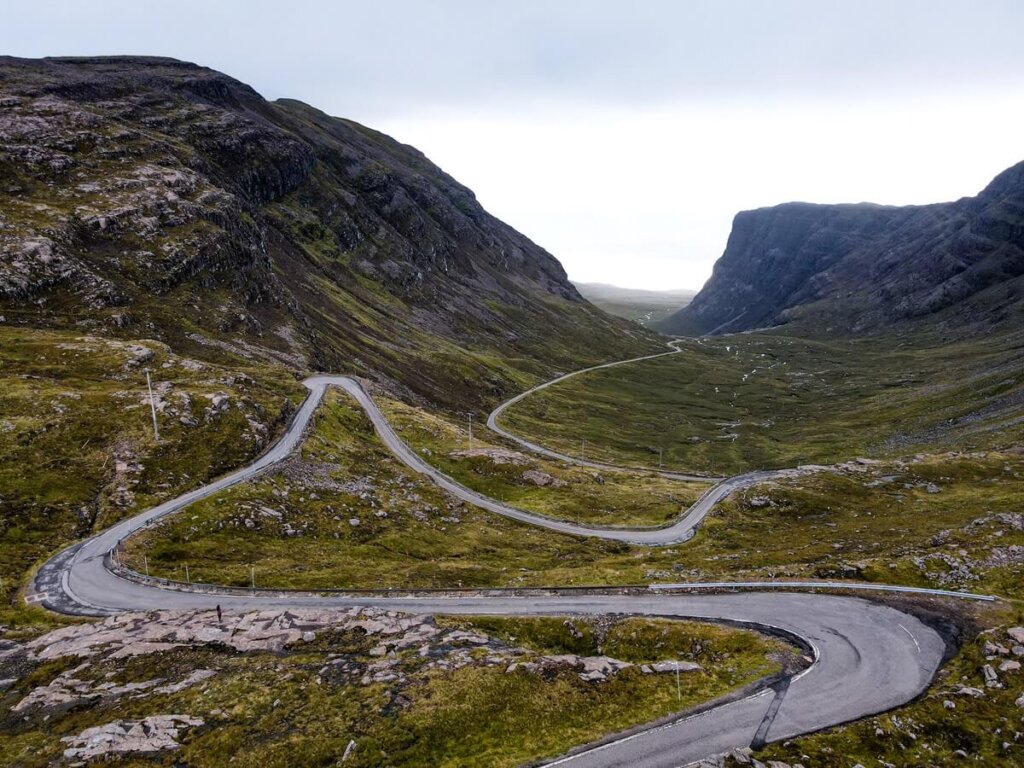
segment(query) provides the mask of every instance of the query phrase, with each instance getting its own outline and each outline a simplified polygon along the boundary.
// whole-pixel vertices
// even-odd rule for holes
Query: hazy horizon
[[[700,288],[724,247],[736,212],[790,201],[922,204],[974,195],[997,173],[1024,158],[1016,132],[1024,116],[1024,53],[1015,38],[1024,21],[1024,7],[1004,1],[825,4],[800,0],[777,2],[641,2],[626,10],[619,4],[570,0],[554,4],[531,0],[504,7],[454,0],[361,4],[314,2],[183,2],[165,8],[104,0],[93,3],[39,2],[12,12],[0,32],[0,51],[19,56],[126,54],[167,55],[204,64],[240,79],[270,99],[288,97],[377,128],[418,149],[477,194],[484,207],[556,255],[573,280],[652,290]]]

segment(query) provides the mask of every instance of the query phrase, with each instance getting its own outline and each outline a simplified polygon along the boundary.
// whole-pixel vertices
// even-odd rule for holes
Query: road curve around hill
[[[693,716],[555,759],[553,764],[584,768],[635,766],[642,768],[675,768],[727,749],[783,739],[874,714],[904,704],[925,690],[941,663],[946,648],[941,635],[908,613],[860,598],[772,591],[768,592],[688,595],[668,594],[633,595],[611,594],[516,596],[498,595],[401,597],[295,594],[256,591],[246,594],[163,588],[117,575],[108,568],[108,555],[124,538],[206,496],[253,477],[289,455],[298,446],[304,430],[328,386],[337,385],[351,393],[367,412],[385,443],[404,462],[467,501],[503,515],[562,532],[655,544],[681,540],[676,526],[648,531],[599,531],[514,510],[466,489],[424,462],[395,433],[358,383],[347,377],[316,376],[306,382],[311,392],[280,440],[252,464],[118,524],[59,553],[39,569],[26,599],[58,611],[98,616],[154,609],[206,610],[218,605],[229,610],[379,606],[398,611],[458,614],[528,615],[543,614],[632,614],[738,622],[794,635],[814,651],[812,667],[778,686]],[[707,504],[695,513],[693,508],[677,525],[686,523],[690,530],[714,503],[707,494]],[[746,476],[723,481],[719,498],[756,479]]]
[[[632,469],[646,471],[656,471],[649,468],[615,465],[587,460],[560,453],[525,439],[501,427],[498,422],[498,418],[505,410],[536,392],[584,373],[657,358],[680,353],[678,345],[681,341],[670,341],[667,345],[672,351],[664,352],[601,364],[573,371],[544,382],[522,392],[497,406],[488,416],[486,423],[490,430],[534,453],[556,460],[587,467],[611,470]],[[666,478],[684,481],[720,481],[724,478],[703,475],[696,475],[662,471],[655,472]]]
[[[383,414],[358,382],[351,378],[327,376],[307,379],[306,384],[312,388],[317,399],[321,398],[325,387],[332,384],[342,387],[354,397],[370,419],[378,435],[395,456],[412,469],[430,478],[434,483],[467,502],[494,513],[529,524],[566,534],[626,542],[632,544],[652,546],[665,546],[689,539],[698,525],[717,503],[737,489],[778,476],[778,472],[754,472],[719,481],[698,498],[683,515],[670,525],[657,528],[599,528],[531,513],[506,504],[467,488],[423,459],[396,434]],[[694,476],[667,474],[666,476],[684,480],[707,479]],[[597,467],[612,468],[608,465],[590,464]]]

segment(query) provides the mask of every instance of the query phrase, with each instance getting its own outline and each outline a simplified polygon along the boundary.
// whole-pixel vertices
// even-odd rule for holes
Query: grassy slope
[[[264,585],[299,587],[423,587],[581,583],[596,580],[615,583],[642,578],[644,559],[625,545],[553,534],[469,507],[448,496],[389,456],[362,411],[342,393],[329,393],[299,460],[292,460],[275,473],[206,500],[131,541],[126,558],[139,569],[145,552],[151,573],[175,578],[183,576],[186,561],[194,579],[227,584],[248,584],[250,563],[256,564],[257,581]]]
[[[654,473],[595,471],[512,451],[513,462],[502,462],[502,456],[489,456],[486,451],[509,451],[505,441],[478,423],[474,425],[473,453],[469,453],[468,426],[394,400],[382,399],[380,404],[389,421],[405,441],[434,465],[468,487],[526,510],[550,516],[606,527],[636,527],[664,525],[678,517],[710,485],[705,483],[685,483],[668,480]],[[549,485],[540,487],[522,476],[531,469],[553,478]]]
[[[159,342],[141,341],[135,345],[68,332],[35,331],[0,326],[0,501],[4,510],[0,523],[0,572],[4,607],[0,611],[0,624],[48,623],[55,618],[24,609],[14,595],[29,569],[56,549],[139,510],[144,509],[250,460],[273,438],[286,416],[304,396],[304,389],[282,370],[201,364],[173,355]],[[153,440],[143,364],[152,368],[159,399],[166,403],[159,417],[161,443]],[[215,394],[228,395],[225,409],[207,413]],[[154,356],[144,363],[135,363],[136,351],[144,345]],[[195,424],[182,424],[181,418],[192,418]]]
[[[512,766],[561,752],[602,735],[688,708],[778,671],[795,649],[752,632],[699,623],[633,619],[573,620],[574,635],[562,619],[440,619],[441,625],[484,632],[542,653],[618,654],[637,663],[672,658],[699,662],[706,671],[683,674],[678,696],[673,675],[646,675],[627,669],[603,684],[584,682],[569,668],[545,675],[472,665],[452,671],[428,670],[416,647],[402,652],[398,660],[407,683],[360,685],[355,678],[333,672],[332,659],[360,666],[379,660],[367,654],[376,641],[359,632],[329,633],[280,653],[239,653],[211,646],[99,662],[76,674],[76,678],[120,684],[163,678],[177,681],[196,668],[218,673],[203,684],[178,693],[133,700],[127,698],[49,715],[44,725],[39,714],[0,719],[0,762],[30,768],[54,763],[63,749],[60,738],[112,720],[175,712],[201,717],[207,725],[187,735],[182,750],[150,758],[114,760],[104,765],[277,766],[313,766],[339,763],[351,739],[358,744],[346,766]],[[24,676],[5,697],[12,702],[35,686],[44,685],[77,660],[64,659],[41,664]]]
[[[752,469],[844,460],[858,455],[895,456],[938,448],[1000,447],[1019,440],[1024,427],[1019,415],[1024,398],[1024,336],[1018,333],[946,344],[910,339],[855,339],[823,341],[760,334],[717,338],[687,344],[681,354],[590,373],[548,388],[510,408],[503,417],[506,426],[552,447],[571,452],[586,438],[595,458],[653,466],[661,448],[668,467],[726,474]]]
[[[970,457],[939,457],[897,465],[884,464],[800,478],[748,490],[720,506],[689,543],[667,548],[647,548],[553,534],[487,514],[452,500],[397,463],[378,442],[362,412],[342,395],[332,394],[302,455],[277,473],[205,501],[131,542],[128,560],[141,570],[145,552],[151,573],[182,579],[187,562],[193,579],[240,585],[248,584],[250,562],[256,564],[258,581],[264,585],[299,587],[373,587],[504,586],[554,584],[628,584],[670,579],[769,578],[776,576],[856,578],[1016,594],[1014,563],[1001,555],[1024,541],[1015,523],[1024,464],[1019,456],[992,453]],[[487,476],[480,484],[516,488]],[[967,571],[946,562],[945,556],[957,558]],[[438,424],[433,418],[420,416],[418,424]],[[970,575],[950,582],[949,571]],[[615,487],[611,475],[601,490]]]
[[[508,424],[553,446],[570,448],[586,435],[609,459],[651,463],[654,447],[663,445],[676,466],[731,473],[753,467],[836,461],[859,455],[884,457],[886,462],[837,474],[823,473],[752,489],[723,504],[682,555],[686,576],[849,578],[996,593],[1016,601],[980,610],[965,631],[965,643],[921,700],[895,712],[765,749],[757,757],[834,768],[875,764],[949,766],[963,764],[962,751],[973,764],[1000,766],[1024,761],[1020,739],[1020,710],[1014,703],[1024,690],[1021,672],[1000,672],[1001,688],[986,688],[981,667],[1002,662],[984,655],[989,638],[1010,646],[1004,627],[1022,624],[1024,529],[1020,515],[1024,470],[1021,454],[1021,335],[1011,333],[943,345],[917,338],[826,341],[755,335],[709,340],[679,356],[580,377],[527,400],[509,414]],[[894,457],[952,448],[966,453],[933,455],[901,462]],[[955,694],[961,684],[985,691],[981,698]]]

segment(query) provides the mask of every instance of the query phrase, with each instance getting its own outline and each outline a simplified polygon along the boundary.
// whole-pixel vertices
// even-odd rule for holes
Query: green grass
[[[657,581],[794,578],[835,578],[943,586],[1019,596],[1012,550],[1024,540],[1011,515],[1019,513],[1024,460],[1014,455],[938,456],[903,464],[881,464],[838,473],[819,473],[746,490],[719,506],[688,543],[653,549],[557,534],[507,520],[455,501],[397,462],[377,439],[361,410],[343,394],[330,392],[300,457],[276,473],[205,500],[130,541],[126,558],[134,568],[181,580],[187,563],[193,580],[245,586],[255,565],[258,585],[297,588],[387,588],[585,584],[644,584]],[[443,430],[445,424],[417,413],[400,434],[423,428]],[[971,575],[951,582],[946,558],[954,558]],[[443,451],[427,457],[440,463]],[[941,490],[930,494],[930,482]]]
[[[378,403],[392,425],[403,439],[426,460],[467,487],[522,509],[548,516],[604,527],[654,527],[672,522],[709,487],[709,483],[672,481],[653,473],[596,470],[543,459],[514,450],[515,446],[478,423],[474,426],[473,453],[469,453],[468,425],[394,400],[378,397]],[[529,472],[539,472],[551,479],[550,484],[540,487],[523,475]],[[512,452],[510,458],[486,453],[494,449]]]
[[[286,417],[304,395],[304,389],[282,370],[231,368],[205,363],[200,366],[169,352],[163,344],[148,339],[134,343],[149,348],[154,356],[144,363],[153,370],[154,385],[166,406],[158,417],[162,441],[154,442],[142,364],[134,363],[133,344],[81,334],[0,326],[0,559],[0,624],[46,626],[45,613],[24,608],[16,594],[30,569],[56,549],[252,459],[273,439]],[[211,394],[227,394],[228,406],[222,411],[207,413]]]
[[[1024,337],[1019,333],[946,344],[894,337],[821,341],[759,333],[686,342],[682,354],[586,373],[540,391],[508,409],[502,416],[504,426],[555,449],[574,455],[585,438],[593,459],[655,467],[661,450],[667,467],[730,475],[747,470],[843,460],[860,455],[892,457],[926,450],[1006,446],[1019,442],[1024,431]]]
[[[620,648],[638,662],[676,658],[699,661],[704,670],[681,675],[679,691],[673,675],[645,675],[627,668],[604,683],[583,682],[569,667],[543,674],[474,664],[450,671],[432,670],[414,648],[397,657],[404,681],[359,685],[360,673],[348,677],[325,671],[329,662],[340,658],[357,667],[377,660],[367,654],[374,641],[358,632],[323,632],[310,644],[302,644],[280,653],[237,653],[218,647],[180,648],[118,661],[98,660],[74,675],[80,679],[119,684],[163,678],[174,682],[201,668],[217,671],[207,682],[175,694],[109,701],[50,714],[44,723],[39,713],[0,720],[0,763],[25,768],[54,764],[64,748],[60,738],[112,720],[175,712],[201,717],[207,724],[189,733],[180,750],[151,757],[113,760],[110,765],[269,766],[337,765],[351,740],[357,745],[346,766],[513,766],[561,753],[572,746],[691,707],[777,672],[796,649],[752,632],[693,622],[574,617],[571,624],[588,637],[606,636],[605,650],[620,650],[619,637],[641,635],[652,640],[641,646]],[[440,618],[440,625],[483,631],[500,638],[527,637],[534,653],[560,653],[571,636],[563,618]],[[39,665],[22,676],[4,701],[13,702],[36,686],[44,685],[79,660],[63,659]]]

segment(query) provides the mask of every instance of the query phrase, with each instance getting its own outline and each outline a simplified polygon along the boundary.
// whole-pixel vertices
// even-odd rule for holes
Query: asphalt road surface
[[[108,568],[108,554],[127,536],[197,500],[255,476],[293,452],[304,431],[327,386],[336,385],[351,393],[366,411],[384,442],[403,462],[462,499],[506,517],[560,532],[651,545],[669,544],[686,539],[714,503],[737,488],[761,480],[770,473],[754,473],[722,481],[696,502],[678,522],[666,528],[628,531],[596,529],[526,513],[470,491],[425,462],[399,438],[358,383],[349,377],[317,376],[306,381],[311,393],[280,440],[253,464],[116,525],[61,552],[41,567],[26,598],[61,612],[98,615],[155,609],[247,609],[372,605],[400,611],[458,614],[526,615],[547,614],[628,614],[733,621],[792,634],[813,650],[814,662],[808,669],[776,687],[684,719],[568,755],[552,763],[582,768],[633,766],[641,768],[675,768],[731,748],[784,739],[881,712],[906,703],[926,689],[941,662],[946,646],[938,633],[907,613],[859,598],[775,591],[744,593],[685,595],[652,593],[648,596],[610,594],[523,596],[403,597],[331,596],[254,591],[250,594],[206,592],[163,588],[117,575]],[[557,458],[567,458],[517,440],[523,446]]]

